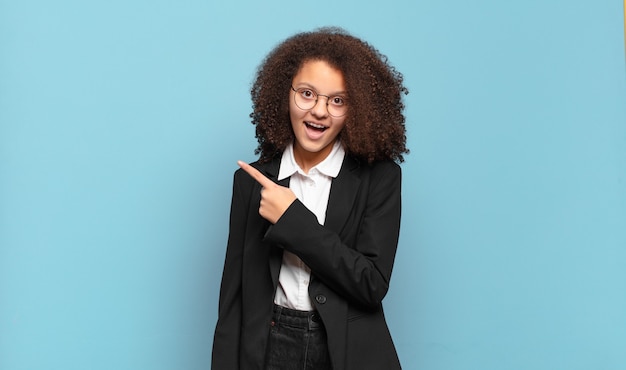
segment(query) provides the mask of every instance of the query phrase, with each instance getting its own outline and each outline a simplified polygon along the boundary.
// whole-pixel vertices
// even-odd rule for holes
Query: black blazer
[[[401,169],[395,162],[378,162],[371,165],[360,164],[346,155],[338,176],[332,182],[325,224],[320,226],[315,215],[298,200],[294,201],[276,224],[272,225],[258,214],[261,186],[242,170],[237,170],[234,176],[229,235],[221,287],[218,319],[215,332],[211,367],[216,370],[236,370],[263,369],[275,293],[284,250],[288,250],[301,258],[312,270],[308,292],[326,328],[331,361],[335,370],[389,370],[401,368],[384,316],[381,302],[388,290],[399,234],[401,207]],[[277,183],[280,159],[268,163],[252,165]],[[288,187],[288,179],[278,183]]]

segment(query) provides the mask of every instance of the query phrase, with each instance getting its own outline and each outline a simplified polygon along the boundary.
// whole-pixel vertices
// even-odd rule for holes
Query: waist
[[[278,305],[274,305],[273,311],[272,324],[286,325],[303,329],[314,330],[324,328],[323,323],[317,311],[302,311],[288,308]]]

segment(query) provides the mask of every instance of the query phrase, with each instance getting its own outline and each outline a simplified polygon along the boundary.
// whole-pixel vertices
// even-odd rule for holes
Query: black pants
[[[332,370],[329,358],[325,328],[318,314],[313,311],[298,311],[275,305],[271,325],[265,370]]]

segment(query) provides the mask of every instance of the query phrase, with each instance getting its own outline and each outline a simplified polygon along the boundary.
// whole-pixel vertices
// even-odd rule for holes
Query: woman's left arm
[[[361,185],[344,230],[339,234],[318,223],[316,216],[298,200],[294,201],[280,218],[266,233],[265,239],[275,243],[300,257],[311,269],[315,277],[349,300],[361,305],[374,307],[378,306],[388,291],[399,235],[401,208],[401,171],[399,166],[392,162],[382,162],[367,168],[368,176],[361,176]]]

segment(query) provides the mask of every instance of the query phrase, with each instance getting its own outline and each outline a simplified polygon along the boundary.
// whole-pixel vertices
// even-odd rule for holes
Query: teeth
[[[326,127],[322,125],[315,124],[310,122],[306,122],[306,124],[312,127],[319,129],[325,129]]]

